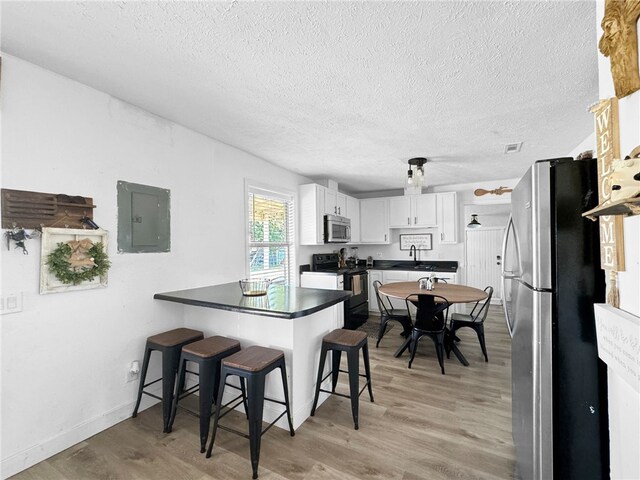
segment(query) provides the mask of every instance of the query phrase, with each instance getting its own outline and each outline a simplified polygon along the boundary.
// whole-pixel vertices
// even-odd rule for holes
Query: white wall
[[[609,368],[608,373],[611,469],[611,479],[640,479],[640,395],[621,377]],[[624,218],[624,235],[626,272],[619,272],[620,308],[640,317],[640,216]],[[640,90],[619,100],[620,140],[621,154],[626,155],[635,147],[640,144]],[[599,97],[603,99],[616,96],[611,76],[609,59],[598,53],[599,79]],[[600,23],[604,15],[604,2],[600,0],[597,3],[597,33],[598,37],[594,43],[595,49],[602,33]]]
[[[131,415],[137,383],[124,383],[125,369],[132,360],[141,358],[146,336],[181,325],[174,309],[152,298],[156,292],[234,281],[245,275],[245,177],[293,191],[310,180],[120,101],[108,95],[5,54],[2,60],[2,188],[91,196],[97,206],[93,219],[110,233],[108,252],[112,261],[108,288],[39,296],[40,241],[28,241],[28,257],[15,250],[1,249],[3,291],[24,291],[24,312],[1,316],[2,340],[2,477],[11,475]],[[117,221],[116,186],[118,179],[171,189],[171,252],[162,254],[116,254]],[[299,247],[298,256],[305,264],[312,250]],[[160,373],[157,357],[150,375]]]

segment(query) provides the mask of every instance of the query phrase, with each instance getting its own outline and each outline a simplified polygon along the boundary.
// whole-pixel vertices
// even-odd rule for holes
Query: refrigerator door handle
[[[506,258],[508,241],[510,232],[513,227],[513,220],[511,215],[510,215],[504,237],[502,248],[502,259],[503,259],[501,268],[502,286],[502,290],[504,299],[502,303],[508,331],[511,338],[513,337],[506,298],[506,281],[517,278],[518,277],[511,272],[507,273],[505,260]]]

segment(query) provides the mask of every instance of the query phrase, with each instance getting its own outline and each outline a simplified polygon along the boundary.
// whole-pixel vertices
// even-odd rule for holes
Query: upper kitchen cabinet
[[[347,214],[347,196],[343,194],[336,191],[327,189],[321,186],[318,186],[324,190],[325,199],[324,206],[324,214],[327,214],[341,216],[349,218]]]
[[[421,195],[409,195],[389,198],[389,228],[397,228],[435,227],[438,223],[437,212],[437,200],[435,194],[425,194]]]
[[[361,232],[360,223],[360,200],[353,197],[347,196],[343,196],[346,197],[346,214],[345,216],[351,220],[351,243],[360,243]]]
[[[445,193],[437,193],[437,210],[438,222],[440,233],[440,244],[454,244],[458,243],[457,234],[458,213],[457,212],[457,197],[455,192],[449,192]]]
[[[317,184],[308,184],[299,186],[299,232],[301,245],[324,245],[324,214],[343,216],[351,219],[351,243],[358,243],[360,233],[360,215],[359,200]]]
[[[390,243],[390,237],[388,223],[388,198],[370,198],[370,199],[360,199],[360,243],[381,244],[386,244]]]

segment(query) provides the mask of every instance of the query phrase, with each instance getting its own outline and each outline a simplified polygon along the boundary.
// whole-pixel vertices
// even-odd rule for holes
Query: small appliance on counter
[[[301,287],[326,289],[348,290],[352,291],[352,295],[344,304],[344,328],[354,330],[367,321],[369,308],[368,303],[368,274],[364,266],[356,266],[352,268],[341,268],[340,263],[340,254],[333,253],[329,254],[312,254],[312,272],[302,272],[301,279]]]
[[[366,260],[366,267],[369,268],[373,268],[373,258],[370,256],[368,256]]]

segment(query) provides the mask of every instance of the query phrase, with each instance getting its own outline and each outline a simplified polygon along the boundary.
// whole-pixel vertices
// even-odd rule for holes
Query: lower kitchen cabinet
[[[383,278],[382,271],[374,270],[369,270],[369,283],[370,281],[369,288],[369,310],[373,312],[379,312],[375,289],[374,290],[373,282],[377,280],[378,281],[383,282]]]

